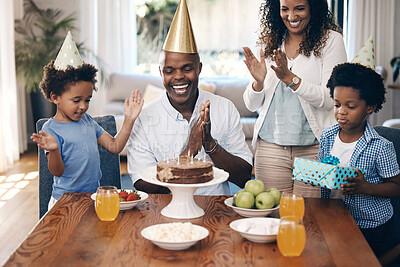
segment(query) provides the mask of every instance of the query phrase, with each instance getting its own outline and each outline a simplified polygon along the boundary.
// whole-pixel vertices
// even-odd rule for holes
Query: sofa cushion
[[[107,93],[107,98],[109,102],[116,100],[123,100],[129,97],[132,91],[138,89],[143,96],[145,89],[148,84],[151,84],[158,87],[163,88],[161,77],[151,74],[146,73],[146,74],[119,73],[118,73],[112,73],[110,77],[110,84]]]
[[[213,83],[204,81],[200,81],[198,86],[201,90],[212,93],[215,93],[216,87],[217,86]]]
[[[243,118],[243,116],[240,120],[242,124],[242,128],[246,139],[252,139],[253,137],[254,126],[256,122],[257,118],[253,117],[247,117]]]
[[[153,85],[152,84],[148,84],[145,89],[144,93],[143,94],[144,105],[145,105],[151,102],[161,96],[164,91],[164,89]]]
[[[241,117],[256,117],[259,115],[255,112],[252,112],[247,109],[244,103],[243,96],[244,91],[249,83],[249,79],[245,78],[219,77],[221,78],[204,78],[203,81],[213,82],[216,86],[215,94],[226,98],[232,101],[238,110]]]
[[[124,113],[123,107],[124,103],[123,100],[115,100],[105,105],[102,110],[102,114],[109,115],[107,114],[114,115],[123,115]]]

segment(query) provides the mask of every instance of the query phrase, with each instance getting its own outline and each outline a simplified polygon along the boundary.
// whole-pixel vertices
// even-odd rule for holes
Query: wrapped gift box
[[[309,159],[299,158],[296,157],[294,161],[294,167],[292,177],[293,180],[295,180],[331,189],[340,189],[340,184],[349,183],[343,179],[349,177],[356,177],[357,175],[356,168],[352,167],[343,167],[336,165],[332,164],[322,163],[321,161]],[[365,171],[361,170],[364,175]]]

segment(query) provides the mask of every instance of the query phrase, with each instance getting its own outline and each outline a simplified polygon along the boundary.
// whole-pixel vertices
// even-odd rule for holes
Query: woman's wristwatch
[[[288,87],[293,87],[293,86],[298,84],[300,82],[300,78],[296,75],[296,76],[292,78],[292,83],[289,84]]]

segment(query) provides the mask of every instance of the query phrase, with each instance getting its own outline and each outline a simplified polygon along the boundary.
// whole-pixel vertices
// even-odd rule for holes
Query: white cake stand
[[[193,184],[179,184],[167,183],[157,180],[156,175],[156,166],[152,166],[143,170],[139,173],[139,177],[143,180],[149,183],[166,187],[168,187],[172,193],[172,200],[166,207],[162,209],[161,214],[166,217],[178,219],[189,219],[196,218],[200,217],[204,215],[204,210],[195,203],[193,195],[197,188],[215,185],[219,184],[227,180],[229,176],[227,172],[219,168],[213,167],[214,173],[214,178],[210,181],[205,183]]]

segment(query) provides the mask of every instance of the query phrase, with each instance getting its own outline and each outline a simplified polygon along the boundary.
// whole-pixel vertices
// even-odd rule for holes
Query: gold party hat
[[[184,53],[197,53],[197,47],[193,32],[190,18],[187,5],[185,0],[181,0],[176,11],[167,36],[163,48],[164,51]]]
[[[55,69],[59,70],[63,70],[67,69],[68,66],[75,68],[79,67],[83,65],[83,62],[80,55],[75,43],[73,39],[70,31],[68,31],[68,33],[60,50],[54,63]]]
[[[372,35],[371,35],[368,40],[364,43],[357,55],[354,58],[351,63],[358,63],[370,68],[374,70],[376,70],[375,63],[375,54],[374,43]]]

